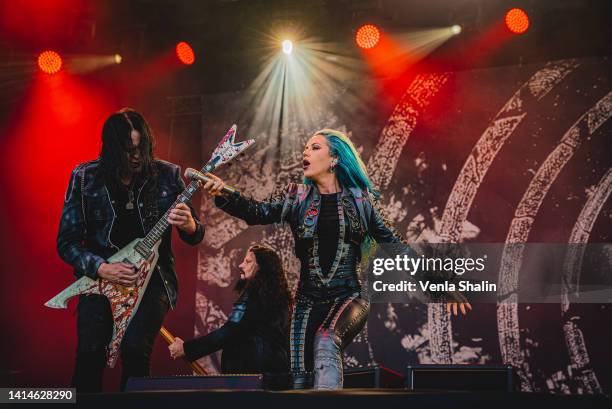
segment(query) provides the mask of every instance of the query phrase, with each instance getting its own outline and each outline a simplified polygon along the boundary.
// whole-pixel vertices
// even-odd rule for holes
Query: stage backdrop
[[[384,207],[398,229],[411,241],[436,241],[441,233],[457,241],[515,243],[532,242],[611,242],[612,229],[612,120],[612,62],[608,58],[554,61],[534,65],[502,67],[458,72],[420,73],[396,84],[363,78],[328,86],[313,99],[259,103],[260,88],[229,94],[173,98],[173,109],[202,116],[202,157],[207,160],[214,144],[235,121],[238,125],[238,139],[257,138],[257,142],[247,153],[217,173],[230,184],[256,199],[265,199],[291,181],[300,181],[303,143],[318,129],[328,127],[346,131],[359,149],[373,181],[382,193]],[[368,324],[344,354],[346,367],[380,364],[402,372],[408,364],[427,363],[488,364],[511,363],[518,369],[520,390],[560,393],[612,392],[612,314],[610,305],[579,304],[562,309],[561,304],[505,304],[478,304],[466,317],[450,318],[436,305],[373,304]],[[292,251],[292,237],[287,226],[251,226],[216,209],[209,198],[204,196],[201,207],[207,226],[205,241],[198,253],[195,336],[207,333],[224,323],[236,295],[231,291],[238,276],[237,266],[250,244],[262,241],[281,252],[291,286],[295,289],[299,267]],[[508,286],[525,279],[501,262],[498,284]],[[219,354],[199,360],[208,369],[219,368]],[[177,125],[189,119],[176,111]]]

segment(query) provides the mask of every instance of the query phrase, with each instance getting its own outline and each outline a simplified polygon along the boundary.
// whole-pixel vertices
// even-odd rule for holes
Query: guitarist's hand
[[[191,212],[190,208],[184,203],[180,203],[171,210],[168,217],[168,223],[175,226],[188,234],[193,234],[196,230],[197,226]]]
[[[176,359],[177,358],[184,357],[185,355],[184,348],[183,343],[184,345],[184,341],[180,338],[175,336],[173,343],[168,346],[169,352],[172,358]]]
[[[102,263],[99,267],[97,272],[98,276],[111,282],[125,286],[130,287],[135,285],[138,276],[138,272],[133,265],[121,262],[115,263]]]

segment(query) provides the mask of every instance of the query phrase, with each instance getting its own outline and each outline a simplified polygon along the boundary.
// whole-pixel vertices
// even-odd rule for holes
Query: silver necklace
[[[128,202],[127,202],[125,207],[127,210],[131,210],[134,209],[134,195],[133,186],[129,188],[128,193]]]

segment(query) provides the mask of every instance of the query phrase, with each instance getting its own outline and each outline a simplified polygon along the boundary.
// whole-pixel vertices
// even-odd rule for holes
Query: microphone
[[[187,168],[184,173],[185,178],[199,181],[203,183],[206,183],[212,179],[207,176],[199,171],[192,168]],[[236,189],[235,189],[226,185],[222,189],[222,191],[231,194],[236,192]]]

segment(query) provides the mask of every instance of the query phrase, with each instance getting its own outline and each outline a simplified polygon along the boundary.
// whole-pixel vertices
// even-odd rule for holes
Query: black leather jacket
[[[246,197],[237,192],[230,195],[216,197],[215,202],[217,206],[229,214],[244,220],[250,225],[278,223],[283,222],[288,223],[294,236],[296,255],[301,262],[301,271],[297,297],[303,296],[315,300],[327,300],[339,297],[344,297],[362,290],[365,280],[360,268],[361,246],[367,234],[378,243],[404,243],[403,237],[387,222],[374,199],[365,192],[358,188],[345,189],[339,194],[344,222],[340,227],[339,245],[345,246],[342,257],[334,261],[328,275],[323,277],[319,266],[317,253],[318,245],[315,235],[321,203],[321,196],[316,186],[292,183],[287,186],[281,194],[268,201],[257,201]]]
[[[63,260],[74,267],[75,276],[80,277],[84,275],[97,280],[97,271],[101,263],[120,249],[111,242],[111,231],[115,217],[115,212],[109,190],[102,175],[98,172],[99,161],[95,160],[78,165],[72,172],[65,198],[57,238],[57,252]],[[143,179],[137,189],[136,204],[144,232],[148,232],[172,204],[184,189],[185,185],[180,175],[180,166],[156,159],[155,163],[158,173],[155,180]],[[176,305],[178,287],[171,245],[171,228],[163,236],[159,251],[159,257],[156,271],[160,274],[172,308]],[[204,230],[192,206],[188,203],[197,226],[196,231],[190,235],[178,230],[180,238],[190,245],[196,245],[203,239]]]
[[[235,303],[226,323],[219,328],[203,336],[184,342],[184,349],[186,357],[189,361],[193,361],[223,348],[221,363],[221,369],[223,373],[262,373],[287,372],[288,356],[287,348],[289,321],[289,310],[284,311],[272,310],[268,304],[269,300],[263,299],[256,293],[247,288]]]

